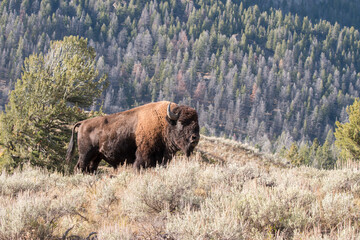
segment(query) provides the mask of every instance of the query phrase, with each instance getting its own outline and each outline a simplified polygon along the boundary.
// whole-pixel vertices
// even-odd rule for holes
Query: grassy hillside
[[[2,173],[0,177],[0,239],[84,239],[90,235],[89,239],[288,239],[352,239],[359,238],[360,202],[360,171],[353,169],[333,170],[329,171],[306,168],[294,168],[276,158],[262,155],[241,144],[223,139],[202,137],[197,153],[189,159],[179,156],[165,168],[150,169],[139,173],[134,172],[131,167],[123,167],[116,172],[103,168],[101,173],[95,176],[74,175],[68,176],[28,167],[10,174]]]

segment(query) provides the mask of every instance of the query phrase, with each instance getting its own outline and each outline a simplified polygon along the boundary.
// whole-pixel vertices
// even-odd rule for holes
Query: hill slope
[[[196,154],[188,160],[180,155],[165,168],[149,169],[136,174],[131,168],[122,167],[117,173],[101,173],[95,176],[74,175],[64,176],[58,173],[49,173],[42,170],[25,167],[23,171],[18,170],[9,175],[4,173],[0,174],[0,239],[38,238],[51,239],[58,237],[68,238],[76,236],[103,239],[266,239],[273,237],[288,239],[352,239],[360,237],[359,233],[360,207],[360,172],[356,170],[342,170],[322,171],[311,168],[288,168],[278,160],[260,155],[238,143],[222,139],[203,137]]]

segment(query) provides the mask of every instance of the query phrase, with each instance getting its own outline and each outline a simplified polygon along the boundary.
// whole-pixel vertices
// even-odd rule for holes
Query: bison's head
[[[200,137],[199,131],[198,116],[196,110],[190,107],[186,106],[178,106],[171,110],[170,107],[171,104],[169,104],[167,110],[167,114],[166,118],[169,124],[168,131],[169,139],[176,147],[180,149],[185,153],[188,158],[198,144]]]

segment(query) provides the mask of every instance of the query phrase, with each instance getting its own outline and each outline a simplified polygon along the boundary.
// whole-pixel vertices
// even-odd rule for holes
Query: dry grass
[[[282,161],[270,156],[265,156],[246,146],[229,140],[203,137],[196,154],[189,159],[178,156],[165,168],[148,169],[139,173],[128,167],[123,167],[115,173],[102,173],[95,176],[74,175],[68,176],[27,167],[22,171],[15,171],[12,175],[0,174],[0,239],[85,239],[91,234],[90,239],[360,239],[360,170],[348,169],[327,171],[310,168],[292,168]]]

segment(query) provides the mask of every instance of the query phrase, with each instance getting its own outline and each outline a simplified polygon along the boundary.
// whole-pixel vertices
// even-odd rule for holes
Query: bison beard
[[[106,161],[115,168],[124,163],[133,164],[136,169],[156,166],[156,164],[165,164],[170,161],[177,151],[182,150],[188,158],[194,150],[199,141],[200,136],[199,133],[198,116],[194,108],[186,106],[178,106],[169,102],[164,101],[144,105],[127,111],[86,120],[75,124],[73,128],[66,159],[69,164],[74,150],[74,136],[75,128],[79,126],[77,141],[78,140],[79,159],[75,168],[85,172],[92,173],[96,171],[99,164],[102,159]]]
[[[190,145],[185,149],[187,150],[183,152],[185,152],[187,157],[189,157],[192,153],[195,147],[195,146],[192,145],[192,144],[188,144]]]

